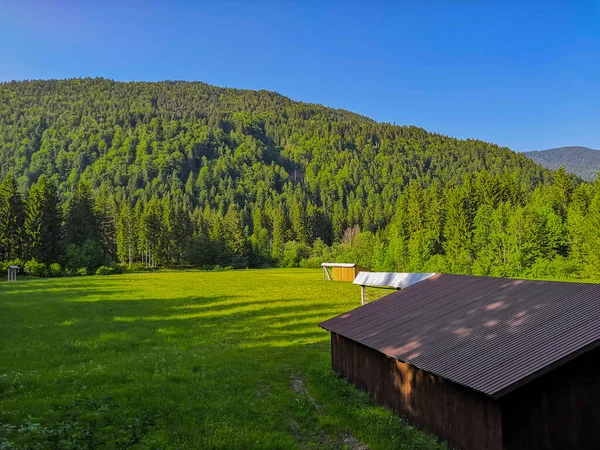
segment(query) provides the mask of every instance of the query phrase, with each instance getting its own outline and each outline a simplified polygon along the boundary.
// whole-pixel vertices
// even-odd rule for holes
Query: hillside
[[[294,101],[273,92],[220,88],[197,82],[124,83],[101,79],[60,80],[0,83],[0,177],[0,260],[31,259],[47,264],[58,262],[72,272],[81,268],[89,271],[115,261],[165,266],[181,265],[250,267],[313,265],[325,259],[349,260],[383,270],[423,270],[504,275],[563,270],[563,260],[547,267],[548,262],[577,255],[570,274],[584,269],[585,240],[571,241],[570,228],[594,205],[595,192],[577,179],[541,167],[522,154],[482,141],[453,139],[414,127],[379,123],[354,113]],[[30,265],[29,272],[49,274],[49,267]],[[583,235],[597,228],[587,224],[577,232]]]
[[[205,176],[224,178],[225,184],[217,188],[218,197],[231,198],[253,164],[259,164],[257,180],[279,191],[295,168],[305,173],[306,190],[315,201],[329,207],[360,187],[367,192],[381,193],[386,186],[400,187],[412,179],[460,180],[464,174],[486,168],[494,174],[517,169],[521,179],[531,185],[548,179],[548,173],[506,148],[471,140],[463,141],[428,133],[423,129],[380,124],[353,113],[294,101],[272,92],[229,89],[188,82],[120,83],[102,79],[16,82],[0,84],[0,176],[11,170],[18,178],[21,188],[26,188],[42,174],[56,178],[61,192],[71,191],[82,177],[96,187],[105,185],[128,197],[141,195],[139,188],[162,196],[175,183],[185,183],[191,175],[200,190],[207,186]],[[344,189],[332,195],[323,192],[334,179]],[[242,196],[254,198],[246,185]],[[227,200],[217,200],[213,206],[227,205]],[[204,167],[200,182],[196,179]]]
[[[586,147],[570,146],[538,151],[531,151],[522,153],[541,166],[554,170],[562,166],[567,172],[575,174],[587,181],[592,181],[596,179],[598,171],[600,168],[600,151],[591,149]]]

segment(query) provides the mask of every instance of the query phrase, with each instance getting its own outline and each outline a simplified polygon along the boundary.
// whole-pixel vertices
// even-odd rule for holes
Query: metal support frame
[[[16,281],[17,277],[17,271],[18,269],[13,267],[9,267],[8,270],[8,282],[15,281]]]

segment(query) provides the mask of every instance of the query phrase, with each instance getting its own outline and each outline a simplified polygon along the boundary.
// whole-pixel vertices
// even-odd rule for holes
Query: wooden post
[[[366,297],[366,286],[362,285],[361,286],[361,299],[362,305],[365,305]]]

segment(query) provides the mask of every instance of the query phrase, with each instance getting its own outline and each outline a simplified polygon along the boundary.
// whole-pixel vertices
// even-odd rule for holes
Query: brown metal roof
[[[600,344],[600,284],[554,282],[438,274],[405,289],[321,323],[324,328],[439,376],[497,398],[584,352]]]

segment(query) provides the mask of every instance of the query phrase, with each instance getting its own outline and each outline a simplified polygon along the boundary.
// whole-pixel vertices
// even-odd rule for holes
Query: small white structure
[[[360,272],[352,283],[361,286],[361,301],[364,306],[365,302],[366,287],[371,287],[399,289],[403,289],[431,277],[435,275],[435,273],[404,273],[382,272]]]
[[[330,281],[347,281],[351,282],[355,279],[359,272],[369,270],[354,263],[335,263],[325,262],[320,265],[322,266],[324,273],[324,278]]]
[[[18,269],[19,269],[19,266],[14,265],[8,267],[8,282],[15,281],[16,281]]]

